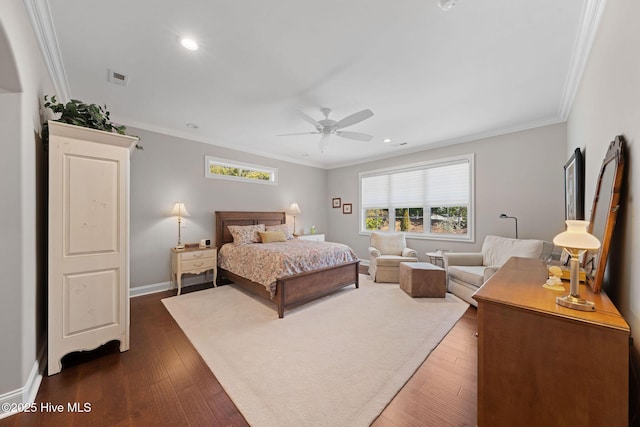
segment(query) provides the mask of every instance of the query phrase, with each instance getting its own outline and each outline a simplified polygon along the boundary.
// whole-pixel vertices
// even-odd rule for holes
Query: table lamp
[[[184,203],[180,202],[176,202],[171,212],[171,216],[178,216],[178,242],[174,249],[184,249],[185,245],[181,241],[181,227],[182,217],[189,217],[190,215],[186,209]]]
[[[296,234],[296,230],[295,221],[296,215],[301,213],[301,211],[298,204],[294,201],[290,206],[288,210],[288,213],[292,215],[294,220],[293,227],[293,233]]]
[[[583,311],[595,311],[595,307],[594,303],[581,298],[579,294],[579,258],[588,250],[595,250],[600,247],[600,243],[598,239],[586,231],[590,221],[576,220],[566,220],[567,230],[554,237],[553,242],[556,245],[564,248],[570,256],[570,266],[571,270],[570,279],[570,294],[566,296],[556,298],[556,303],[562,306]]]

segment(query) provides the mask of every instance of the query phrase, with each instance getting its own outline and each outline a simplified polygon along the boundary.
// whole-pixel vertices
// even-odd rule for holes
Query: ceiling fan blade
[[[322,154],[329,142],[330,136],[329,134],[322,134],[322,137],[319,144],[319,149]]]
[[[372,140],[374,136],[366,134],[357,132],[343,131],[338,131],[337,130],[336,135],[346,138],[359,141],[365,141],[367,142]]]
[[[353,125],[369,118],[375,114],[369,109],[366,109],[348,116],[337,122],[335,124],[333,127],[336,129],[340,129],[349,126]]]
[[[321,129],[322,125],[317,121],[305,113],[299,110],[296,110],[297,114],[304,120],[308,122],[313,125],[316,129]]]
[[[316,132],[318,131],[314,132],[305,132],[297,133],[279,134],[275,136],[286,136],[303,135],[320,134],[320,132]]]

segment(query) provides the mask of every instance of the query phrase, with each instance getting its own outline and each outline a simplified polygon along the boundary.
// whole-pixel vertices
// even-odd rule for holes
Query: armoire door
[[[111,340],[119,340],[121,352],[129,348],[129,320],[128,223],[129,149],[101,142],[90,142],[73,133],[75,129],[61,129],[62,135],[56,135],[55,127],[50,135],[49,232],[49,310],[48,374],[54,374],[61,370],[61,358],[69,352],[94,349]]]

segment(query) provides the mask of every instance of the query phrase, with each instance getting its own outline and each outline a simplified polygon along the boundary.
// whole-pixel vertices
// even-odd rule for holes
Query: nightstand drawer
[[[216,262],[215,258],[202,258],[204,259],[188,260],[183,260],[181,264],[183,272],[187,273],[190,271],[195,270],[210,269],[216,267]]]
[[[216,250],[213,249],[209,250],[204,250],[189,252],[185,252],[181,253],[181,259],[183,262],[185,261],[202,259],[207,258],[214,258],[215,256],[215,251]]]

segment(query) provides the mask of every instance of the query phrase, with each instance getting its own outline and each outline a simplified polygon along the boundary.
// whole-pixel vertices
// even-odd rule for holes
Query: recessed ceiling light
[[[390,143],[392,140],[390,138],[386,138],[382,141],[385,143]]]
[[[198,129],[200,127],[196,124],[192,123],[188,123],[187,122],[186,127],[194,129]]]
[[[181,38],[180,41],[181,45],[185,48],[192,51],[198,50],[198,46],[197,42],[192,39],[188,38]]]

